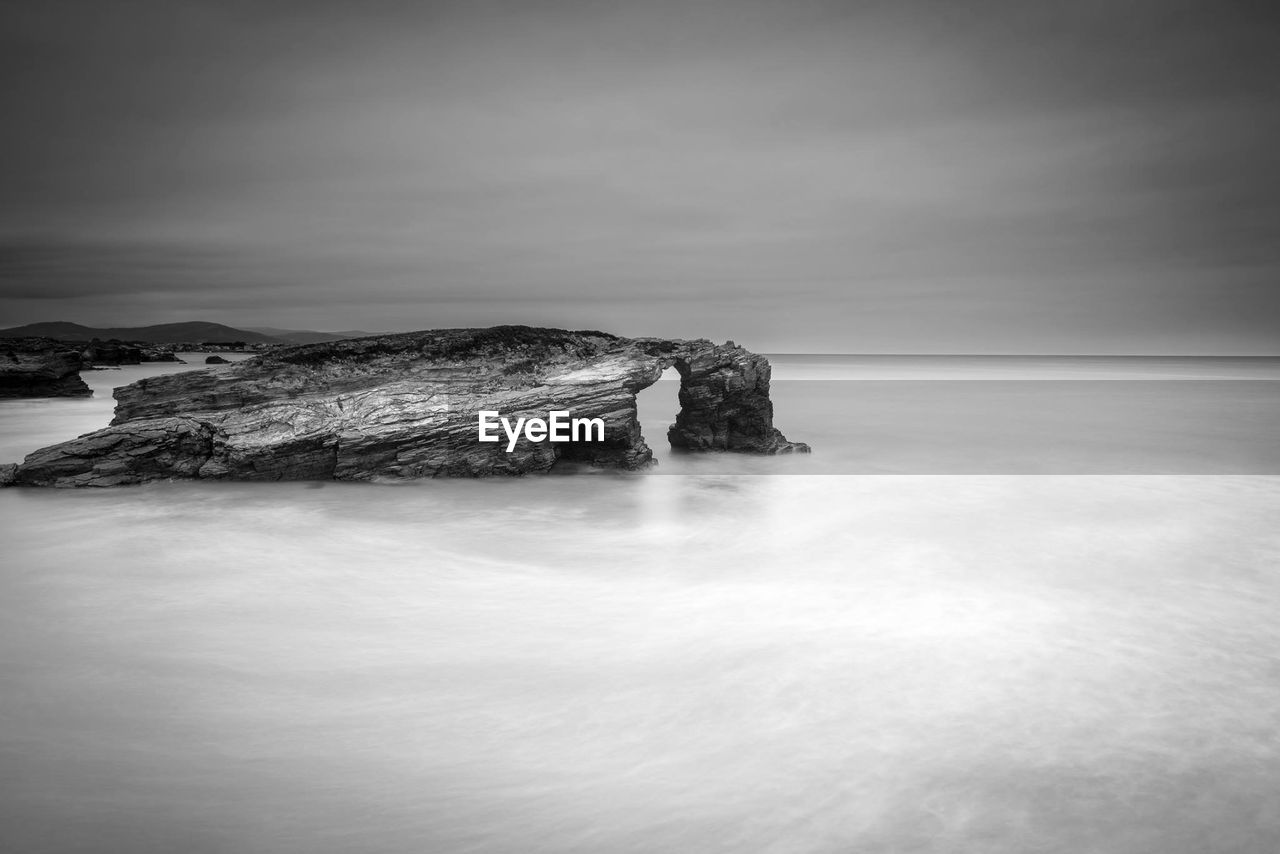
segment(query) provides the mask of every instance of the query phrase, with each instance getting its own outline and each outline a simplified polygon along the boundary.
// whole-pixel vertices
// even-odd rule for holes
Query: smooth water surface
[[[782,458],[672,454],[665,434],[679,407],[675,369],[639,396],[642,430],[659,463],[648,474],[1280,474],[1280,358],[1187,358],[778,356],[774,369],[775,423],[790,439],[810,443],[815,453]],[[107,426],[113,409],[111,387],[147,376],[202,367],[203,354],[190,354],[191,366],[156,363],[83,374],[96,393],[89,399],[0,401],[0,462],[17,461],[35,449]]]
[[[717,457],[733,470],[670,476],[687,458],[664,458],[655,474],[419,482],[396,485],[175,483],[109,490],[0,489],[0,850],[22,852],[345,854],[349,852],[1062,852],[1201,854],[1280,851],[1280,477],[1242,474],[1019,474],[1017,466],[1040,459],[1029,445],[976,444],[976,426],[916,428],[898,414],[947,405],[978,419],[978,403],[941,381],[923,380],[935,396],[922,402],[910,383],[838,381],[859,393],[835,400],[806,392],[829,381],[777,382],[779,425],[816,446],[813,474],[768,477],[796,461]],[[830,476],[818,464],[839,457],[829,443],[855,429],[882,438],[882,459],[921,466],[965,455],[931,447],[929,436],[950,435],[956,448],[987,449],[985,473]],[[5,448],[66,430],[81,400],[0,409]],[[649,443],[660,446],[663,401],[674,404],[675,384],[659,383],[641,401]],[[1175,449],[1205,450],[1173,424],[1153,460],[1180,461]],[[1217,458],[1246,468],[1252,455],[1216,433]],[[1009,417],[1049,423],[1006,388]],[[1076,445],[1076,458],[1097,465],[1104,443]],[[1264,401],[1272,382],[1231,380]],[[872,384],[891,397],[867,404]]]

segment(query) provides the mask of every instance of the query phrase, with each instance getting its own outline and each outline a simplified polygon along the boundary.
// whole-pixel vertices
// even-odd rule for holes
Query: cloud
[[[430,326],[438,317],[592,316],[586,325],[610,327],[612,305],[658,333],[674,322],[717,326],[727,313],[798,350],[982,348],[1160,347],[1197,319],[1208,319],[1215,347],[1258,346],[1260,324],[1280,329],[1280,308],[1271,296],[1280,262],[1280,118],[1272,108],[1280,66],[1256,17],[1218,4],[858,3],[390,3],[187,3],[33,4],[0,39],[0,107],[21,118],[0,162],[0,311],[131,312],[141,321],[161,314],[258,312],[260,323],[346,327]],[[1073,340],[1053,313],[1071,311]]]

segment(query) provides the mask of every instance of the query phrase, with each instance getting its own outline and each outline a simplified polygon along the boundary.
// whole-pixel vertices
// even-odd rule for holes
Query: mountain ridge
[[[249,331],[281,339],[291,343],[301,344],[324,343],[352,338],[369,337],[379,334],[360,330],[346,330],[334,332],[327,332],[311,330],[301,330],[261,326],[243,327]]]
[[[234,327],[219,323],[192,321],[131,327],[94,327],[66,321],[52,321],[27,324],[0,330],[0,337],[40,337],[66,341],[89,341],[95,338],[161,344],[172,343],[241,341],[247,344],[299,344],[322,343],[373,334],[355,330],[334,333],[305,330],[278,329],[273,327]]]

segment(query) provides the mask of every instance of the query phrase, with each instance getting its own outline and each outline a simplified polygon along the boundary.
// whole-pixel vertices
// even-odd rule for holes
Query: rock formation
[[[153,345],[140,342],[125,342],[114,339],[105,342],[96,338],[87,345],[77,345],[73,342],[67,342],[72,346],[82,346],[81,356],[85,366],[109,366],[134,365],[146,362],[162,361],[167,362],[182,362],[174,354],[170,345]]]
[[[144,361],[144,355],[141,347],[115,340],[105,342],[95,337],[81,352],[82,359],[86,364],[115,366],[126,365],[136,365]]]
[[[80,376],[82,361],[79,353],[50,339],[24,338],[20,339],[0,339],[0,397],[41,397],[90,396],[93,392]]]
[[[221,369],[193,371],[148,378],[115,390],[117,405],[111,427],[31,453],[12,475],[17,483],[58,486],[106,486],[172,478],[267,480],[413,478],[546,472],[563,460],[621,469],[641,468],[653,459],[637,421],[636,392],[656,382],[666,368],[675,366],[681,376],[681,410],[667,437],[673,446],[693,451],[728,451],[765,454],[809,451],[806,445],[790,442],[772,425],[768,360],[733,344],[717,345],[705,340],[625,339],[604,333],[497,326],[491,329],[435,330],[281,348]],[[478,412],[495,410],[505,417],[547,417],[549,410],[568,410],[574,417],[603,419],[604,441],[535,442],[521,436],[511,453],[504,442],[478,442]]]

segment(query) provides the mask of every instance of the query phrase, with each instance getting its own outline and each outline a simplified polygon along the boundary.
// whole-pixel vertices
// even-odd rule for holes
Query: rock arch
[[[196,370],[145,379],[116,390],[116,415],[108,428],[34,452],[15,470],[8,467],[0,481],[57,486],[107,486],[165,479],[293,480],[515,475],[548,471],[562,459],[605,467],[637,470],[653,461],[638,422],[636,392],[655,383],[668,366],[680,372],[680,410],[666,437],[674,447],[693,452],[717,451],[768,454],[809,451],[807,444],[789,442],[773,425],[769,361],[730,342],[719,346],[707,340],[626,339],[604,333],[498,326],[489,329],[434,330],[282,348],[216,371]],[[520,440],[514,448],[477,441],[477,413],[485,409],[516,417],[545,417],[552,409],[605,421],[605,440],[591,443],[552,443]]]
[[[690,341],[663,341],[653,347],[661,354],[658,375],[668,367],[675,367],[681,378],[678,396],[680,407],[675,421],[667,431],[667,440],[673,448],[692,452],[721,451],[761,454],[773,454],[810,451],[808,445],[788,441],[773,425],[773,406],[770,396],[771,366],[766,358],[729,342],[718,346],[706,340]]]

